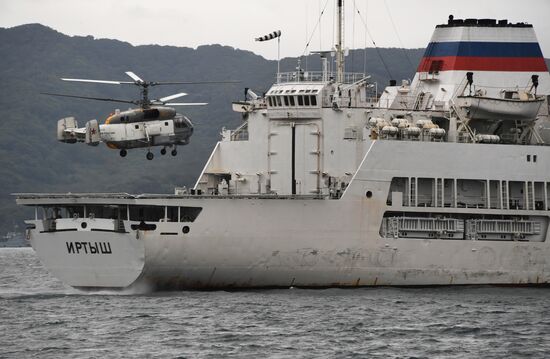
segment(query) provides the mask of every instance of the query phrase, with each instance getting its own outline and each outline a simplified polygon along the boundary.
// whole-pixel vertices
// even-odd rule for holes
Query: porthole
[[[369,198],[371,198],[373,194],[371,191],[367,191],[366,193],[366,197]]]
[[[182,229],[182,231],[184,234],[189,233],[190,229],[189,226],[184,226]]]
[[[86,222],[82,222],[81,224],[81,228],[83,228],[83,229],[87,228],[87,223]]]

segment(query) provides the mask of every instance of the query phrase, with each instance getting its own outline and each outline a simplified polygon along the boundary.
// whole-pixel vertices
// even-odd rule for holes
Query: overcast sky
[[[330,49],[333,43],[333,17],[336,0],[154,0],[0,0],[0,27],[9,27],[29,23],[41,23],[69,35],[92,35],[97,38],[119,39],[135,45],[155,44],[194,47],[205,44],[221,44],[252,51],[270,59],[277,58],[277,42],[257,43],[253,38],[278,29],[282,30],[281,57],[298,56],[309,50]],[[550,0],[345,0],[348,15],[346,19],[346,46],[352,48],[372,47],[372,40],[366,33],[364,22],[376,44],[381,47],[404,47],[409,48],[426,47],[435,25],[446,22],[449,14],[454,14],[455,18],[466,17],[508,19],[514,22],[526,22],[534,24],[544,55],[550,58]],[[320,11],[325,8],[322,20],[318,22]],[[305,45],[311,37],[311,42],[307,50]]]

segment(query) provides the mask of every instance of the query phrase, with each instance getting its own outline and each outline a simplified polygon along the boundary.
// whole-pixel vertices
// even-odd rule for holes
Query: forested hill
[[[13,228],[14,224],[24,227],[21,220],[29,214],[29,210],[16,206],[11,192],[85,192],[89,191],[171,193],[174,186],[192,185],[206,161],[222,127],[233,128],[241,123],[240,115],[231,111],[231,102],[243,98],[243,87],[249,87],[260,93],[267,90],[275,77],[276,61],[268,60],[251,52],[218,45],[201,46],[196,49],[170,46],[133,46],[122,41],[84,37],[71,37],[39,24],[31,24],[0,30],[0,235]],[[70,145],[56,142],[56,123],[61,117],[75,116],[82,126],[88,119],[97,118],[101,123],[118,105],[108,103],[46,96],[40,92],[54,92],[88,96],[134,99],[139,94],[137,88],[96,84],[71,83],[60,81],[59,77],[123,80],[129,80],[123,72],[131,70],[146,80],[159,81],[205,81],[240,80],[237,85],[195,85],[156,87],[151,90],[151,97],[156,98],[179,92],[189,93],[184,102],[209,102],[208,106],[197,108],[186,108],[185,112],[196,125],[190,145],[178,149],[178,157],[156,155],[153,161],[145,160],[145,150],[132,150],[125,159],[103,145],[92,147],[81,144]],[[383,87],[391,77],[395,79],[412,78],[423,49],[392,49],[366,49],[366,66],[374,81]],[[347,71],[362,72],[364,67],[364,50],[354,50],[347,58]],[[281,71],[293,71],[297,64],[297,58],[284,58],[281,63]],[[301,61],[311,70],[319,70],[319,58],[313,56]]]

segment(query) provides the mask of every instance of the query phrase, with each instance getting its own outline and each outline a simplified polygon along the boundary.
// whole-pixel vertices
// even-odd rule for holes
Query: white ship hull
[[[156,288],[214,288],[305,287],[402,285],[499,284],[542,284],[550,281],[546,258],[550,258],[550,248],[546,243],[500,242],[466,242],[462,240],[428,240],[406,241],[399,239],[382,239],[375,231],[361,230],[340,231],[331,226],[321,225],[316,218],[303,215],[305,210],[319,210],[336,215],[345,209],[325,204],[296,200],[291,206],[285,205],[284,211],[290,220],[299,219],[308,232],[292,228],[279,228],[276,223],[263,222],[264,215],[281,215],[278,201],[238,200],[239,204],[228,207],[211,204],[228,213],[238,211],[249,214],[249,218],[259,221],[261,234],[242,226],[216,228],[196,226],[194,234],[185,238],[144,233],[139,240],[131,233],[120,238],[110,235],[101,241],[110,245],[113,254],[91,255],[81,249],[79,254],[67,254],[67,243],[96,243],[99,237],[42,234],[34,236],[32,244],[45,266],[57,277],[67,284],[78,287],[105,288],[124,288],[133,284]],[[359,228],[357,217],[342,225]]]
[[[547,258],[550,258],[550,246],[546,243],[510,242],[490,242],[455,240],[410,240],[381,238],[376,230],[370,230],[361,215],[367,212],[360,203],[350,203],[343,207],[324,200],[301,201],[269,200],[245,200],[206,202],[204,208],[213,208],[204,217],[224,218],[218,226],[196,224],[188,236],[169,236],[143,232],[137,240],[134,232],[117,238],[111,234],[100,241],[109,244],[113,254],[90,255],[81,250],[79,254],[67,253],[67,243],[93,243],[99,240],[97,236],[39,234],[34,236],[32,244],[45,266],[57,277],[67,284],[78,287],[98,287],[121,288],[135,284],[155,288],[199,288],[312,287],[344,286],[486,284],[541,284],[550,282]],[[241,214],[257,224],[254,228],[243,226]],[[336,220],[320,221],[316,213],[325,213]],[[295,226],[280,227],[280,223],[295,223]],[[352,213],[345,219],[340,213]]]
[[[516,180],[527,174],[533,179],[547,172],[547,166],[541,163],[539,171],[531,169],[522,156],[514,161],[510,159],[515,150],[513,146],[375,141],[369,144],[369,151],[344,195],[338,201],[322,198],[267,198],[248,196],[229,198],[211,198],[207,196],[193,196],[147,199],[141,201],[150,204],[202,207],[202,212],[192,224],[157,222],[155,231],[131,230],[132,221],[124,221],[125,234],[91,231],[95,228],[106,228],[102,219],[59,219],[57,228],[77,228],[73,231],[43,232],[43,220],[32,221],[38,227],[31,231],[31,243],[46,266],[65,283],[79,287],[127,287],[133,285],[145,285],[155,288],[200,288],[317,287],[340,286],[486,284],[544,284],[550,282],[550,248],[547,231],[550,214],[547,199],[543,210],[523,208],[519,213],[539,218],[544,227],[543,233],[532,241],[501,241],[433,238],[423,239],[381,237],[380,224],[386,211],[426,212],[425,206],[411,207],[386,203],[391,181],[395,174],[404,171],[412,175],[432,176],[444,169],[447,178],[462,173],[482,148],[488,155],[478,159],[477,178],[496,178],[510,170],[505,165],[517,167]],[[499,215],[511,209],[454,208],[433,206],[429,212],[443,216],[474,213]],[[92,254],[83,245],[87,243],[109,243],[110,254]],[[439,167],[438,163],[460,149],[464,160],[455,163],[454,168]],[[550,158],[550,147],[526,146],[526,151]],[[377,166],[390,148],[396,155],[395,160],[383,168]],[[432,155],[429,164],[422,160],[421,152]],[[67,250],[70,243],[82,243],[80,249]],[[490,154],[498,150],[502,156],[495,160]],[[365,196],[366,189],[373,192],[371,199]],[[81,230],[81,221],[88,223],[86,230]],[[182,226],[189,226],[189,233],[182,233]]]

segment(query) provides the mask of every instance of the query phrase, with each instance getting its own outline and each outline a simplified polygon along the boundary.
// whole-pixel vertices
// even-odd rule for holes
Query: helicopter
[[[116,110],[108,116],[102,125],[96,119],[88,121],[84,127],[78,127],[78,123],[75,117],[68,117],[60,119],[57,124],[57,138],[59,142],[72,143],[82,142],[95,147],[101,142],[105,143],[109,148],[119,150],[120,157],[125,157],[129,149],[140,148],[147,148],[146,158],[151,161],[154,157],[150,147],[162,146],[161,155],[165,155],[170,147],[172,156],[177,156],[177,145],[187,145],[193,132],[193,123],[185,116],[178,113],[170,106],[204,106],[208,103],[193,103],[169,102],[173,100],[188,95],[182,92],[153,100],[149,99],[149,87],[161,85],[233,83],[236,81],[171,82],[159,82],[145,81],[131,71],[124,72],[134,81],[120,81],[64,78],[60,80],[72,82],[99,83],[117,85],[135,85],[141,88],[141,98],[137,100],[126,100],[72,95],[55,93],[41,93],[45,95],[132,104],[139,106],[125,111]]]

